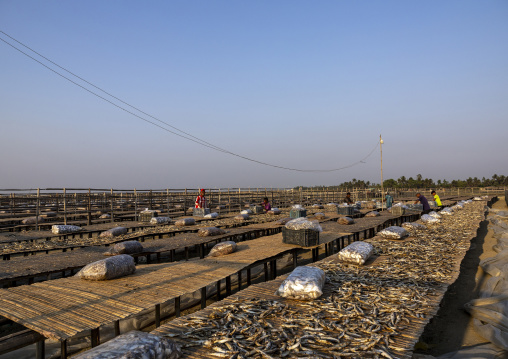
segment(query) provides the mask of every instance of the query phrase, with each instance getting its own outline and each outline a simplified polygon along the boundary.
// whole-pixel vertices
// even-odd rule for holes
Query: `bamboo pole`
[[[39,212],[40,194],[40,188],[38,188],[37,191],[36,209],[36,230],[39,230]]]
[[[111,221],[113,224],[114,220],[114,201],[113,188],[111,188],[111,193],[110,191],[111,195],[110,201],[111,215]]]
[[[63,188],[63,197],[64,213],[64,224],[67,225],[67,215],[66,192],[66,188]]]

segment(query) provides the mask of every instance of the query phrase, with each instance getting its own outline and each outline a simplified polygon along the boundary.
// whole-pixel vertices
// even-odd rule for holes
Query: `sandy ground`
[[[441,303],[441,307],[437,314],[426,327],[415,348],[415,353],[426,354],[424,355],[414,355],[414,359],[429,358],[427,355],[437,356],[462,349],[488,343],[489,342],[475,333],[471,316],[463,308],[464,304],[478,297],[478,293],[483,284],[490,276],[483,271],[479,265],[480,260],[494,256],[497,254],[491,247],[496,244],[496,240],[493,236],[493,231],[488,229],[488,220],[489,214],[478,229],[477,236],[471,243],[470,248],[461,264],[461,272],[456,282],[450,286]],[[504,197],[499,197],[499,200],[491,207],[502,210],[508,210]]]

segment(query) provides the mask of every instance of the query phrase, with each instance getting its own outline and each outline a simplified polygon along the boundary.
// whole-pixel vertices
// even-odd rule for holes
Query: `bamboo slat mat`
[[[106,258],[104,254],[108,249],[103,246],[89,246],[65,252],[55,252],[43,255],[39,255],[22,257],[14,257],[8,261],[0,261],[0,280],[4,280],[20,278],[27,276],[53,271],[64,271],[72,268],[76,268],[98,260]],[[173,237],[150,240],[143,242],[144,252],[152,254],[162,253],[202,244],[211,243],[220,240],[229,240],[241,236],[248,236],[267,227],[260,226],[257,228],[245,227],[228,229],[226,234],[218,236],[208,237],[201,237],[194,233],[182,233]]]
[[[296,246],[282,243],[282,234],[278,234],[238,243],[237,252],[221,257],[210,257],[194,261],[138,266],[135,274],[125,277],[107,281],[86,281],[75,277],[71,277],[7,289],[0,290],[0,315],[19,323],[49,338],[61,340],[114,321],[132,316],[140,312],[185,294],[192,293],[236,273],[252,264],[274,256],[291,252]],[[327,243],[343,235],[339,233],[322,232],[320,243]]]

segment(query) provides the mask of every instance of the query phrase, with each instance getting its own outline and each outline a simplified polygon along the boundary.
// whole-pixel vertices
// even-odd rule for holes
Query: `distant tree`
[[[383,181],[383,186],[386,188],[396,188],[398,183],[397,182],[396,180],[392,179],[386,179],[388,180]]]

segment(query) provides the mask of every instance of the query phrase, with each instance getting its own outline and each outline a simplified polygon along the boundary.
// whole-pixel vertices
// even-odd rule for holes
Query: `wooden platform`
[[[198,343],[192,345],[193,341],[201,339],[195,327],[191,318],[203,318],[205,324],[210,316],[235,308],[254,299],[278,302],[287,306],[297,313],[303,313],[310,308],[318,309],[323,304],[326,308],[327,299],[330,299],[335,288],[327,282],[323,290],[323,295],[315,305],[311,302],[284,299],[274,294],[287,275],[279,277],[275,280],[251,286],[237,293],[198,312],[174,320],[156,329],[151,333],[171,337],[183,346],[183,350],[185,358],[212,358],[217,356],[216,352],[220,352],[220,346],[215,350]],[[395,330],[391,329],[394,333],[387,332],[381,333],[390,336],[391,340],[389,354],[396,358],[411,359],[414,346],[423,332],[426,325],[438,311],[440,302],[449,286],[457,279],[460,272],[460,265],[469,247],[470,240],[476,236],[476,231],[469,230],[455,238],[460,244],[451,258],[445,258],[453,264],[451,272],[446,278],[432,286],[431,290],[423,297],[416,302],[416,298],[407,302],[403,300],[396,303],[395,307],[410,313],[414,310],[419,314],[406,316],[406,321],[400,321]],[[377,257],[365,266],[357,266],[351,273],[358,272],[354,282],[363,282],[367,272],[371,276],[377,272],[380,277],[391,278],[390,265],[396,265],[392,262],[382,269],[382,265],[386,262],[387,258]],[[264,324],[264,335],[284,332],[288,323],[286,318],[272,317],[268,320],[266,316],[262,319],[269,324]],[[416,238],[411,237],[404,241],[385,241],[390,246],[406,246]],[[302,330],[305,325],[312,327],[312,323],[293,326],[293,331],[302,337]],[[313,264],[313,266],[329,263],[339,262],[335,256],[333,260],[329,258]],[[350,304],[360,307],[373,304],[353,300]],[[418,278],[407,278],[408,283],[413,283],[418,289]],[[364,294],[368,291],[379,291],[379,287],[370,289],[361,289],[360,293]],[[244,318],[245,314],[240,311],[233,314],[238,318]],[[376,237],[368,240],[374,244],[381,239]],[[475,225],[477,229],[484,217],[483,215]],[[326,333],[333,337],[333,331],[327,328]],[[252,348],[264,349],[257,346],[252,343]],[[354,357],[362,357],[361,351]],[[391,305],[389,300],[382,304]],[[392,293],[397,297],[397,289]],[[257,308],[255,305],[252,311],[256,312]],[[367,283],[363,288],[370,288]],[[257,320],[251,317],[247,320]],[[419,272],[414,270],[412,275]],[[226,330],[221,327],[223,334]],[[224,334],[218,337],[225,338]],[[325,304],[320,301],[322,297]],[[188,337],[188,332],[193,334]],[[318,351],[321,354],[327,353]],[[277,353],[271,356],[276,357]],[[261,354],[256,354],[261,358]]]
[[[28,255],[13,257],[8,261],[0,261],[0,284],[7,286],[15,286],[21,284],[32,283],[38,276],[37,280],[51,279],[51,274],[59,275],[63,277],[74,274],[72,272],[91,262],[104,258],[103,253],[108,249],[104,246],[84,246],[75,248],[62,247],[58,250],[50,251],[46,254],[42,255],[46,251],[40,251],[41,255]],[[276,221],[247,225],[242,227],[228,229],[226,234],[212,237],[200,237],[195,233],[171,233],[175,236],[162,238],[169,233],[141,234],[128,240],[142,239],[144,252],[134,256],[147,258],[147,262],[160,262],[162,256],[167,256],[166,261],[176,260],[176,251],[181,250],[185,252],[184,258],[188,259],[199,255],[203,256],[207,254],[206,246],[226,240],[240,241],[248,240],[262,236],[280,232],[281,226]],[[354,225],[342,225],[335,222],[339,216],[330,216],[321,222],[323,229],[328,232],[347,233],[354,234],[356,240],[373,236],[381,227],[391,225],[393,220],[402,222],[401,218],[385,213],[381,216],[361,218],[357,219]],[[127,239],[113,239],[110,244],[123,241]]]
[[[276,256],[304,250],[300,247],[282,243],[282,235],[278,234],[240,243],[237,252],[227,256],[206,258],[199,260],[166,264],[138,265],[136,273],[130,276],[104,282],[85,281],[75,277],[71,277],[7,289],[0,290],[0,315],[19,323],[49,338],[63,340],[85,331],[95,329],[102,325],[135,315],[141,311],[169,301],[185,294],[192,293],[234,274],[258,262]],[[331,233],[323,232],[320,243],[328,243],[340,237],[342,233]]]

